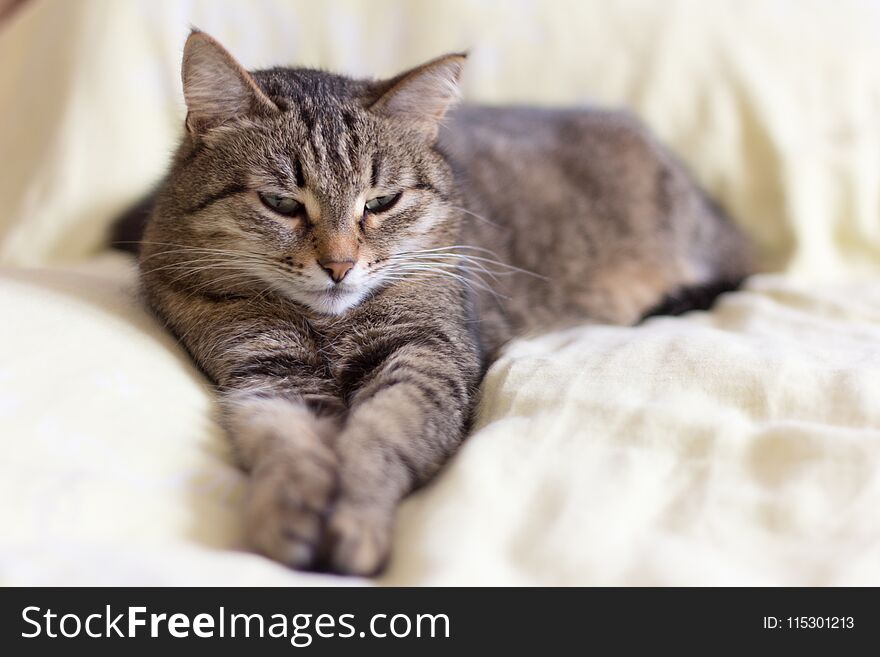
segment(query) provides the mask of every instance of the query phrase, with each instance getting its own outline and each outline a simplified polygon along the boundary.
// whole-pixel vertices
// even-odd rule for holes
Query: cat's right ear
[[[214,39],[205,33],[194,29],[185,43],[181,70],[184,96],[188,111],[186,121],[187,130],[194,136],[199,136],[208,130],[234,118],[257,115],[270,115],[279,111],[277,107],[259,87],[247,71]]]

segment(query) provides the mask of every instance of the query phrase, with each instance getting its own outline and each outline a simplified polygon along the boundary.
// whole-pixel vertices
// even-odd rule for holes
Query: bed
[[[0,25],[0,492],[0,584],[13,585],[879,585],[880,570],[880,68],[880,5],[862,2],[516,2],[332,2],[29,1]],[[707,188],[728,208],[756,245],[763,270],[739,291],[723,295],[711,311],[652,318],[637,327],[587,326],[520,339],[509,345],[484,381],[473,434],[437,479],[403,504],[389,569],[375,581],[293,572],[247,551],[240,522],[244,480],[215,421],[210,385],[142,305],[132,258],[106,249],[109,222],[158,181],[183,122],[178,59],[190,23],[215,35],[250,68],[292,62],[367,75],[386,75],[442,52],[471,48],[464,93],[471,102],[587,103],[630,107],[682,156]]]

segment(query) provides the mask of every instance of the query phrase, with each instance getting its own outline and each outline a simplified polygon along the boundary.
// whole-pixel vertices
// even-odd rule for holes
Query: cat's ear
[[[440,57],[399,75],[385,83],[384,93],[370,106],[370,110],[378,114],[407,121],[419,128],[430,141],[434,141],[437,135],[439,124],[448,109],[460,99],[460,92],[458,82],[466,57],[463,52]]]
[[[280,110],[265,94],[246,70],[214,39],[205,33],[194,29],[186,41],[182,62],[182,79],[184,95],[188,111],[186,125],[189,132],[196,136],[233,118],[251,115],[270,115]]]

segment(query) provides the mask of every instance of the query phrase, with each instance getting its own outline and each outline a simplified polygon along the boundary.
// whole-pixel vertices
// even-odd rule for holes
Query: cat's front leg
[[[339,461],[340,489],[325,532],[324,559],[332,570],[346,574],[371,575],[382,569],[389,556],[395,513],[402,498],[435,474],[463,439],[479,374],[479,359],[474,348],[465,342],[441,339],[432,345],[407,345],[397,350],[365,378],[366,382],[354,396],[347,422],[336,441],[335,450]]]
[[[263,554],[292,567],[309,568],[315,564],[327,517],[338,491],[338,462],[332,444],[339,430],[338,420],[332,416],[318,416],[300,401],[280,396],[266,396],[244,391],[225,396],[222,401],[225,423],[242,466],[249,472],[245,514],[246,535],[251,545]]]

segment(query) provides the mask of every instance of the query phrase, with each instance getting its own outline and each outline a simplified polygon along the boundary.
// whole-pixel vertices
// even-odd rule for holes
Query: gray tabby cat
[[[185,45],[182,76],[187,108],[186,133],[157,196],[140,249],[142,281],[150,305],[216,385],[224,423],[243,467],[250,473],[246,523],[249,539],[257,550],[290,566],[364,575],[377,573],[387,560],[396,507],[409,492],[433,477],[466,434],[481,376],[507,340],[524,332],[584,321],[632,324],[651,312],[702,306],[721,290],[733,288],[749,271],[745,240],[698,190],[683,168],[628,115],[598,111],[463,107],[450,113],[465,55],[446,55],[386,81],[355,80],[315,70],[281,68],[247,73],[213,38],[195,30]]]

